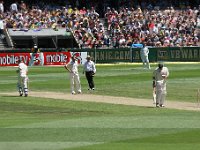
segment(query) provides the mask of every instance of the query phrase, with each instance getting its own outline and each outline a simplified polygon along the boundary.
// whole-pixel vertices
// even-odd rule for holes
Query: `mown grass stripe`
[[[85,146],[97,144],[101,144],[101,142],[84,142],[78,141],[80,142],[0,142],[0,150],[60,150],[62,149],[71,148]]]

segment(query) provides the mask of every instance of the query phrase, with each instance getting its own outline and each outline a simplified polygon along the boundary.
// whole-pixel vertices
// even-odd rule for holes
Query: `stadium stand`
[[[15,47],[20,48],[28,48],[32,47],[33,44],[37,44],[39,47],[48,48],[69,47],[76,47],[77,45],[75,40],[71,32],[66,32],[66,29],[59,29],[56,31],[53,29],[32,30],[18,30],[8,29],[8,32],[12,40],[15,44]]]
[[[180,46],[198,46],[199,38],[199,14],[198,16],[199,10],[196,8],[192,9],[189,7],[184,10],[176,10],[172,7],[162,10],[157,9],[151,10],[142,10],[139,6],[137,9],[131,8],[132,9],[126,8],[121,8],[118,12],[117,10],[108,8],[108,9],[105,15],[106,19],[107,19],[108,29],[112,38],[114,42],[117,40],[120,47],[128,46],[132,43],[141,43],[145,42],[150,46],[161,47],[165,47],[169,46],[173,47]]]
[[[199,42],[200,34],[199,30],[200,24],[200,17],[199,13],[200,7],[191,7],[191,4],[200,4],[199,0],[192,1],[180,0],[175,1],[147,0],[104,0],[100,1],[94,0],[78,0],[74,1],[70,0],[65,1],[61,0],[53,1],[49,1],[45,0],[39,1],[26,0],[22,1],[0,1],[0,30],[3,24],[0,42],[0,48],[7,47],[14,47],[18,48],[27,47],[32,47],[35,43],[38,47],[51,48],[61,48],[65,47],[82,48],[91,48],[128,47],[133,43],[147,43],[147,45],[157,47],[178,46],[199,46]]]

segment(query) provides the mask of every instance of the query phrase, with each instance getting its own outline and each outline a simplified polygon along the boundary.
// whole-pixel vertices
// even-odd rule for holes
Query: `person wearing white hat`
[[[88,60],[84,63],[83,68],[83,73],[85,73],[86,77],[86,78],[88,82],[89,87],[88,90],[95,90],[95,86],[94,81],[93,79],[96,72],[96,70],[95,63],[92,61],[90,56],[89,55],[85,58]]]

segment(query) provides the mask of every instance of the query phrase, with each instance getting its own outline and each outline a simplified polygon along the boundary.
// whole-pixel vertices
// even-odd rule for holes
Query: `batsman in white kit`
[[[169,76],[169,72],[167,67],[164,67],[164,65],[160,63],[159,62],[158,66],[153,73],[153,88],[155,88],[156,96],[156,107],[164,107],[164,104],[167,92],[166,88],[166,84],[168,76]]]
[[[69,75],[71,88],[71,92],[72,94],[76,94],[77,91],[78,94],[81,94],[82,90],[81,92],[81,86],[80,79],[78,71],[78,63],[75,57],[76,56],[72,56],[72,58],[70,59],[72,59],[69,63],[64,66],[66,70],[67,69],[68,70],[70,74]],[[75,90],[76,87],[76,91]]]
[[[28,95],[28,69],[27,65],[22,61],[24,60],[19,60],[18,69],[17,71],[18,75],[18,81],[17,85],[20,97],[21,96],[23,96],[23,93],[26,98]]]

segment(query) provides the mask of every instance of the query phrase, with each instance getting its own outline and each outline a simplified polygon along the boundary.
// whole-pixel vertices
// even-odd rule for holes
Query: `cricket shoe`
[[[73,91],[72,94],[73,95],[77,94]]]
[[[157,103],[156,102],[156,107],[160,108],[159,107],[161,106]]]
[[[23,93],[19,93],[19,96],[23,96]]]
[[[23,95],[26,97],[28,97],[28,94]]]
[[[161,107],[163,107],[161,108],[165,107],[162,103],[160,106]]]
[[[80,91],[78,91],[78,94],[82,94],[82,92]]]

